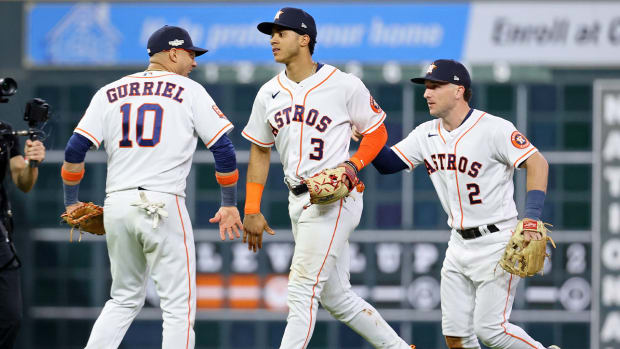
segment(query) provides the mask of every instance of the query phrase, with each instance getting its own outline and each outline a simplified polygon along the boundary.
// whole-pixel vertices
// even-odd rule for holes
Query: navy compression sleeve
[[[379,153],[372,162],[373,166],[377,169],[379,173],[384,174],[393,174],[408,168],[408,167],[394,152],[390,147],[384,146]]]
[[[225,133],[222,137],[209,148],[212,152],[215,160],[215,171],[222,173],[234,172],[237,168],[236,160],[235,149],[229,137]]]
[[[65,161],[72,163],[80,163],[84,161],[87,152],[93,144],[89,139],[77,133],[73,133],[69,140],[65,149]]]

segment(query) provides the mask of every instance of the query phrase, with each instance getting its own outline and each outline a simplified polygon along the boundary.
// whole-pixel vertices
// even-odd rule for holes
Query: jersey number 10
[[[137,108],[137,117],[135,120],[135,133],[138,146],[145,147],[155,147],[160,141],[162,121],[163,121],[163,108],[158,104],[146,103]],[[131,103],[126,103],[121,106],[120,111],[122,115],[122,138],[119,142],[119,147],[124,148],[128,148],[133,146],[132,142],[129,138],[131,117]],[[144,126],[145,114],[148,112],[154,112],[153,129],[151,137],[146,139],[144,136]]]

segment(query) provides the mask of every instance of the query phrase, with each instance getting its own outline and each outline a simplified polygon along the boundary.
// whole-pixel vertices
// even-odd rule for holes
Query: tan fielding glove
[[[359,182],[357,175],[353,169],[348,166],[343,164],[336,168],[332,169],[326,169],[303,181],[308,186],[311,204],[329,204],[337,201],[347,196]],[[344,180],[348,178],[348,183]]]
[[[550,236],[548,236],[549,231],[546,227],[546,224],[541,221],[536,221],[528,218],[524,218],[518,223],[514,233],[508,243],[504,253],[499,263],[503,269],[510,273],[523,277],[535,275],[543,269],[545,257],[549,256],[546,252],[546,247],[547,241],[550,241],[553,247],[556,247],[554,242]],[[537,231],[543,237],[539,240],[531,240],[527,244],[524,234],[525,230]]]

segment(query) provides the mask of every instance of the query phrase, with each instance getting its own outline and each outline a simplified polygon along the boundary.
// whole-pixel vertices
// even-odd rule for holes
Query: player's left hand
[[[523,235],[524,235],[525,245],[526,247],[530,240],[540,240],[542,239],[542,235],[539,232],[531,230],[524,230]]]
[[[29,139],[25,141],[24,154],[25,159],[30,160],[41,162],[45,159],[45,148],[42,142],[38,140],[33,141]]]
[[[262,248],[262,243],[263,231],[267,231],[268,234],[274,235],[275,233],[269,226],[266,220],[261,212],[254,214],[245,214],[243,222],[244,229],[243,242],[248,244],[248,249],[256,252]]]
[[[218,211],[209,221],[211,223],[219,223],[220,234],[221,240],[226,240],[226,234],[228,234],[230,240],[234,240],[235,236],[240,239],[240,230],[243,230],[243,226],[241,221],[239,212],[237,208],[233,206],[222,206]],[[236,236],[232,235],[234,230],[235,235]]]

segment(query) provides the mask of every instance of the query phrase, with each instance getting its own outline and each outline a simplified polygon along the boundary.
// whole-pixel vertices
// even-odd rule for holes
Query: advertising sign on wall
[[[34,4],[27,11],[27,36],[26,59],[28,65],[94,65],[143,64],[146,59],[146,45],[149,35],[165,24],[180,26],[189,31],[195,44],[209,50],[208,54],[200,58],[201,62],[209,61],[225,63],[244,61],[271,63],[273,59],[269,45],[269,37],[255,29],[258,23],[272,20],[279,9],[288,6],[301,7],[314,16],[318,28],[316,57],[321,60],[336,62],[356,61],[381,63],[392,60],[406,62],[430,61],[437,57],[460,58],[468,13],[469,4],[440,4],[436,5],[418,4],[269,4],[211,4],[189,3],[185,4],[145,3],[65,3],[61,4]]]

